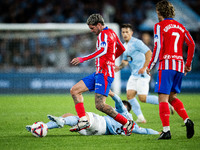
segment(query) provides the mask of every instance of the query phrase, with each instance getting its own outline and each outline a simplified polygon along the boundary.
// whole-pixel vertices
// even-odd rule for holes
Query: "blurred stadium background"
[[[120,37],[120,25],[124,23],[130,23],[135,27],[134,36],[141,39],[153,50],[153,27],[157,20],[155,9],[156,0],[103,0],[99,1],[95,0],[20,0],[8,0],[4,1],[0,0],[0,5],[0,90],[0,94],[21,93],[69,93],[69,89],[78,81],[95,70],[93,61],[86,62],[76,67],[70,65],[70,60],[75,57],[87,55],[95,50],[96,36],[89,32],[85,23],[89,15],[93,13],[98,13],[102,14],[107,25],[111,23],[111,28],[117,25],[116,31]],[[190,32],[196,44],[194,60],[193,61],[192,72],[187,75],[184,79],[182,87],[182,92],[200,92],[200,42],[200,0],[171,0],[175,7],[176,11],[176,15],[175,19],[181,22]],[[126,83],[130,73],[128,67],[121,71],[121,84],[118,92],[125,92]],[[156,77],[156,73],[153,73],[150,89],[152,93],[153,91]],[[186,57],[187,53],[185,45],[184,56]]]

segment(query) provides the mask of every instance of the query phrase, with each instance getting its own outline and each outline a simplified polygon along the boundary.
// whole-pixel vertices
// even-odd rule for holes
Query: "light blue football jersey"
[[[125,60],[129,62],[129,65],[131,69],[131,75],[132,75],[137,78],[140,77],[149,77],[146,72],[146,70],[144,74],[138,74],[138,72],[143,66],[145,62],[145,54],[150,48],[145,45],[142,41],[134,37],[132,37],[128,43],[124,43],[125,51],[123,54],[123,60]]]
[[[123,125],[113,119],[112,117],[108,116],[104,116],[106,122],[107,128],[107,130],[106,134],[113,135],[119,135],[117,134],[125,135],[123,128]],[[115,96],[111,98],[115,101],[115,107],[116,111],[122,115],[129,120],[133,120],[132,114],[130,114],[124,105],[122,101],[119,96],[115,95]],[[159,134],[158,132],[152,129],[139,127],[137,123],[135,122],[133,123],[135,123],[132,133],[141,134]]]
[[[123,125],[120,123],[114,120],[112,117],[108,116],[104,116],[104,119],[105,117],[108,132],[106,134],[116,135],[118,134],[122,134],[124,135]],[[114,95],[116,96],[112,99],[115,101],[115,110],[129,120],[133,120],[132,116],[133,115],[129,113],[123,103],[119,97],[120,96]]]

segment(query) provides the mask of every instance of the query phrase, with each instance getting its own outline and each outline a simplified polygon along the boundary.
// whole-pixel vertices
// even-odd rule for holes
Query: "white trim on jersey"
[[[107,65],[109,74],[112,78],[112,75],[111,66],[109,65]]]
[[[174,60],[172,60],[172,68],[173,66],[172,70],[176,70],[176,61]]]
[[[96,56],[95,58],[98,56],[99,57],[107,53],[108,45],[107,41],[108,37],[105,33],[104,36],[105,34],[104,39],[104,40],[106,44],[105,48],[104,46],[104,51],[100,54]],[[101,39],[102,33],[100,33],[99,36],[99,41],[98,50],[99,50],[103,47],[99,46],[99,44],[100,46],[102,42]]]
[[[178,71],[181,72],[181,61],[178,61]]]
[[[161,46],[160,33],[160,27],[161,26],[157,25],[156,30],[156,35],[158,36],[158,40],[156,41],[157,43],[156,53],[153,61],[150,69],[152,69],[156,63],[159,57]]]
[[[87,60],[91,60],[97,58],[98,58],[106,54],[107,53],[108,45],[107,41],[108,37],[105,33],[104,39],[105,43],[106,43],[104,47],[104,50],[99,54],[92,58],[91,58]],[[97,50],[91,54],[87,55],[88,56],[84,56],[84,59],[86,57],[90,57],[91,56],[102,48],[103,47],[99,46],[97,41],[96,46],[96,48]],[[101,37],[102,33],[100,33],[98,38],[99,40],[99,44],[101,45],[102,41],[101,43]]]
[[[165,61],[165,70],[168,70],[169,68],[169,60],[167,58]]]

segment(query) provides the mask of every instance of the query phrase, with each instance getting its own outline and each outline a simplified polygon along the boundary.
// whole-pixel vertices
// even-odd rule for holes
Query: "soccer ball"
[[[40,122],[35,122],[31,127],[31,133],[36,137],[45,137],[47,134],[48,128],[46,124],[45,123],[38,121]]]

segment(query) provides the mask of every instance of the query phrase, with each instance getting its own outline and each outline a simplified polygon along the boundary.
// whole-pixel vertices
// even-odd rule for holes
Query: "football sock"
[[[83,103],[77,103],[75,106],[75,107],[77,114],[79,117],[80,118],[84,116],[85,116],[85,112],[84,105]]]
[[[177,98],[175,99],[171,102],[171,104],[174,108],[175,110],[182,119],[184,120],[188,118],[189,118],[187,113],[182,102]]]
[[[170,112],[169,107],[167,102],[163,102],[159,103],[159,112],[160,118],[162,122],[163,127],[168,126],[169,126],[169,122]]]
[[[77,124],[79,119],[79,117],[77,116],[69,116],[64,118],[65,122],[65,125],[73,126]]]
[[[146,103],[155,104],[159,105],[157,104],[159,104],[158,96],[152,95],[148,95],[146,99]]]
[[[164,126],[163,128],[163,132],[171,131],[170,130],[170,126]]]
[[[55,122],[51,121],[50,121],[47,123],[46,124],[48,128],[49,129],[58,128],[58,126]]]
[[[79,117],[77,116],[69,116],[62,119],[66,120],[65,121],[65,125],[73,126],[77,124],[79,119]],[[46,124],[48,128],[48,129],[59,128],[57,124],[55,123],[57,122],[51,121],[50,121],[47,123]]]
[[[189,118],[188,118],[184,120],[184,123],[186,123]]]
[[[133,112],[138,116],[141,115],[143,115],[141,109],[140,105],[137,100],[138,99],[134,98],[130,100],[129,101],[130,105],[131,104]]]
[[[116,117],[114,118],[115,120],[123,125],[125,125],[126,124],[128,120],[120,114],[118,113]]]

